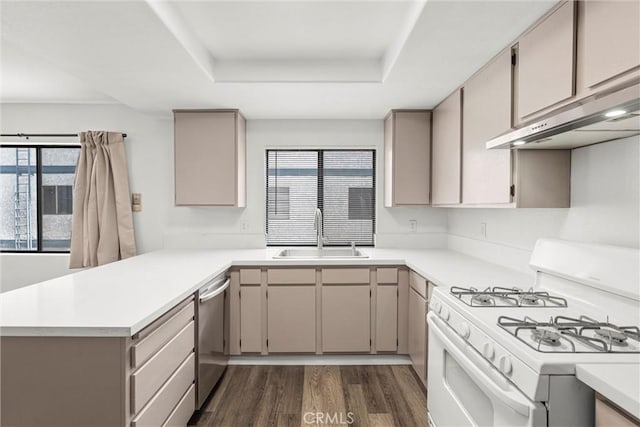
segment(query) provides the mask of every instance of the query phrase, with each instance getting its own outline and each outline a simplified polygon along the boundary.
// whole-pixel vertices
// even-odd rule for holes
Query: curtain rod
[[[31,137],[77,137],[80,135],[76,133],[74,134],[33,134],[21,133],[17,133],[15,134],[0,134],[1,137],[17,137],[29,139],[27,138]],[[122,133],[123,137],[127,137],[127,133]]]

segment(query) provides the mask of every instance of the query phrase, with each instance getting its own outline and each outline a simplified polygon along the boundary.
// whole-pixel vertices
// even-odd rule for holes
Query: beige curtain
[[[73,208],[70,259],[70,268],[76,268],[99,265],[130,257],[136,254],[127,166],[123,135],[117,132],[95,131],[80,132],[81,148],[76,168],[73,198]]]

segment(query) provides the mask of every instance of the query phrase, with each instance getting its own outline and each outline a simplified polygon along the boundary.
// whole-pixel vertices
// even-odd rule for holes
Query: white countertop
[[[640,364],[578,364],[576,367],[576,375],[581,381],[637,418],[640,418]]]
[[[279,248],[242,250],[167,250],[157,251],[39,283],[0,294],[0,336],[132,336],[162,314],[205,284],[232,266],[353,265],[406,265],[438,286],[462,285],[480,287],[500,284],[528,288],[534,282],[531,276],[449,250],[411,250],[363,248],[370,258],[358,259],[286,260],[271,258]]]

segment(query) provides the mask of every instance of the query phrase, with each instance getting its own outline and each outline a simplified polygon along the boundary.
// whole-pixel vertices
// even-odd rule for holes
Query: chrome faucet
[[[314,230],[316,230],[317,244],[317,249],[322,250],[325,239],[323,235],[323,224],[322,211],[318,208],[316,208],[314,216]]]

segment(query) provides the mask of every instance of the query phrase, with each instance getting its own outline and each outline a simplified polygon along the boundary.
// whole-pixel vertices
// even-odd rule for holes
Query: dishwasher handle
[[[227,278],[220,287],[214,285],[209,287],[204,293],[200,295],[199,300],[200,303],[205,302],[219,295],[226,290],[229,286],[230,282],[230,278]],[[210,292],[209,290],[213,288]]]

